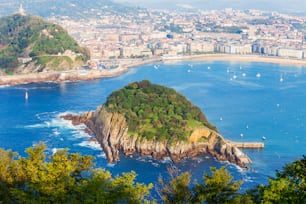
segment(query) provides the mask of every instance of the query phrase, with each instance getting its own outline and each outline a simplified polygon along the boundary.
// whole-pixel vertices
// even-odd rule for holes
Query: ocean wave
[[[54,128],[56,129],[52,129],[53,133],[53,135],[57,136],[61,134],[61,133],[58,128]]]
[[[171,158],[169,157],[164,157],[161,161],[161,163],[166,164],[172,163],[173,162]]]
[[[109,163],[108,162],[107,167],[113,168],[116,164],[114,163]]]
[[[153,162],[152,161],[152,165],[155,167],[159,167],[161,165],[159,163]]]
[[[101,153],[96,156],[96,157],[101,158],[107,159],[106,158],[106,154],[102,151]]]
[[[92,149],[94,150],[98,150],[102,151],[102,148],[100,144],[96,141],[82,141],[81,143],[77,144],[79,146]]]
[[[90,136],[89,134],[84,131],[84,128],[86,127],[82,128],[81,130],[79,129],[73,130],[72,133],[72,137],[75,139],[85,138],[89,138]]]

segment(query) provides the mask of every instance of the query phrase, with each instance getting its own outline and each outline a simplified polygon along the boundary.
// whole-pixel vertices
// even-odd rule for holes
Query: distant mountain
[[[85,48],[81,48],[76,42],[61,26],[46,22],[41,18],[28,15],[15,14],[11,16],[0,18],[0,68],[8,69],[13,72],[33,72],[38,72],[47,69],[69,69],[73,67],[83,65],[88,60],[90,56],[89,52]]]
[[[21,2],[26,12],[30,14],[44,17],[59,16],[68,16],[72,18],[81,18],[96,17],[98,13],[104,12],[113,13],[117,13],[134,12],[136,11],[135,7],[129,7],[124,4],[114,3],[113,1],[109,0],[95,1],[97,0],[26,0],[28,1],[12,0],[9,1],[5,0],[0,0],[0,16],[10,15],[18,10]]]

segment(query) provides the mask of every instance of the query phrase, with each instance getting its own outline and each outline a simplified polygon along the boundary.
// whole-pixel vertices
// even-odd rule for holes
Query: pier
[[[228,140],[226,140],[228,143],[238,148],[253,149],[260,149],[264,148],[264,143],[260,142],[235,142]]]

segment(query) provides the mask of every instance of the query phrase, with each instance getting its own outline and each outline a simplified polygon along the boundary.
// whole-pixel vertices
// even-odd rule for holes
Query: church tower
[[[21,3],[19,9],[19,14],[23,16],[25,16],[26,15],[22,5]]]

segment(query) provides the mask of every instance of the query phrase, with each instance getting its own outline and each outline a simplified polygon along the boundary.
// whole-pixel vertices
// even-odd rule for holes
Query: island
[[[122,153],[127,156],[135,154],[146,155],[150,155],[155,159],[161,159],[169,157],[175,162],[202,154],[209,154],[221,161],[228,161],[237,165],[243,168],[248,168],[246,165],[251,163],[250,158],[241,151],[237,146],[244,147],[241,143],[235,143],[225,139],[219,134],[217,128],[209,122],[201,110],[173,89],[154,84],[147,80],[131,83],[119,90],[115,91],[109,96],[104,104],[98,107],[95,111],[91,111],[78,115],[67,114],[60,117],[71,121],[75,125],[84,123],[95,136],[97,141],[101,144],[109,163],[118,162],[120,153]],[[263,148],[263,143],[254,143],[254,145],[244,145],[248,148]]]

